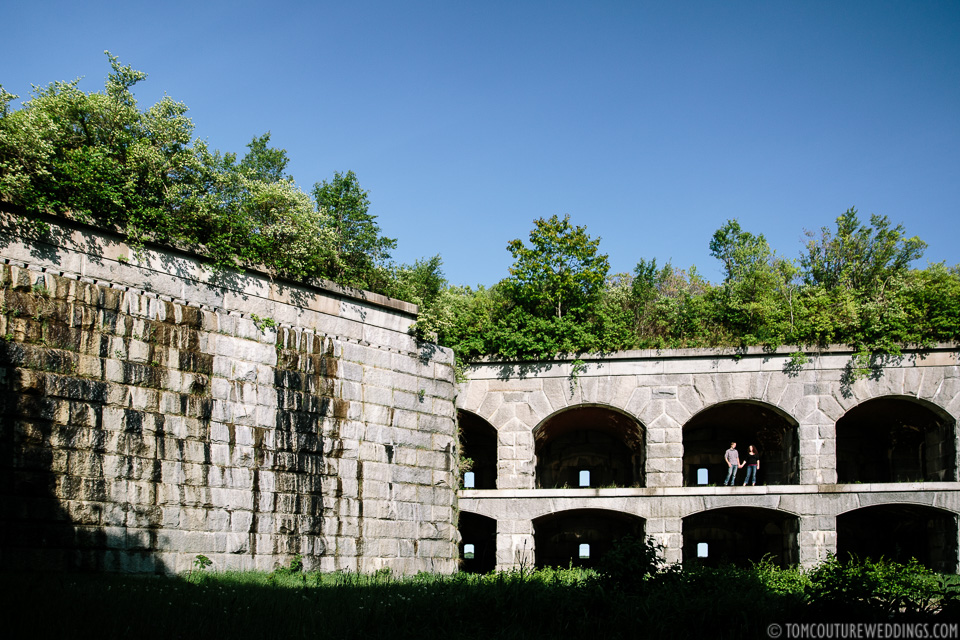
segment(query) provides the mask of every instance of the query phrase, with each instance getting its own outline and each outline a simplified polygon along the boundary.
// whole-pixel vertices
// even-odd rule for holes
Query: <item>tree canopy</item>
[[[715,286],[701,277],[694,266],[687,269],[640,259],[632,273],[609,274],[609,260],[583,226],[575,226],[568,216],[536,219],[527,242],[516,238],[506,245],[514,260],[507,277],[492,287],[449,286],[444,277],[440,255],[399,266],[390,260],[397,241],[382,235],[367,192],[351,170],[316,183],[308,195],[287,172],[287,151],[270,146],[270,132],[253,137],[244,156],[210,149],[203,139],[195,139],[186,106],[168,97],[141,111],[131,89],[147,77],[107,53],[110,69],[102,92],[84,93],[77,80],[38,87],[19,109],[12,106],[17,97],[0,87],[0,199],[31,213],[66,215],[126,233],[131,242],[190,243],[223,267],[261,266],[289,278],[321,278],[415,302],[422,309],[415,330],[423,337],[454,348],[462,361],[488,356],[520,360],[550,359],[559,355],[644,348],[717,347],[848,344],[856,349],[855,366],[861,368],[878,354],[897,354],[902,346],[960,342],[960,269],[941,264],[912,268],[927,245],[879,214],[864,223],[852,207],[837,218],[835,227],[812,232],[797,261],[777,254],[762,235],[744,229],[736,219],[725,222],[709,241],[709,254],[721,262],[725,279]]]
[[[254,136],[244,157],[210,150],[205,141],[193,138],[193,124],[186,115],[187,107],[167,97],[141,111],[131,89],[147,76],[107,54],[111,69],[102,92],[85,93],[78,88],[79,81],[57,82],[39,89],[18,109],[11,108],[16,96],[0,88],[0,198],[33,213],[68,215],[109,228],[119,228],[136,244],[149,239],[162,243],[187,243],[198,247],[222,267],[263,266],[289,278],[317,277],[390,295],[401,290],[397,274],[403,271],[405,280],[424,271],[389,262],[396,241],[382,236],[369,207],[369,200],[353,172],[336,173],[332,181],[316,184],[313,197],[303,192],[285,171],[289,161],[285,150],[270,146],[270,133]]]
[[[693,267],[685,270],[641,259],[632,274],[609,274],[605,255],[599,254],[599,240],[591,240],[583,227],[575,227],[566,219],[536,220],[529,247],[515,239],[507,246],[516,259],[508,277],[491,289],[449,288],[417,323],[468,360],[485,356],[533,360],[593,351],[600,352],[645,348],[779,346],[817,347],[835,343],[848,344],[857,351],[852,366],[861,371],[873,357],[899,353],[902,346],[929,346],[936,342],[956,343],[960,338],[960,268],[936,264],[917,270],[910,265],[923,255],[924,243],[876,214],[864,225],[854,208],[837,217],[836,230],[826,229],[812,237],[796,261],[773,252],[763,235],[744,230],[736,219],[725,222],[712,237],[708,250],[723,265],[724,281],[715,285],[705,281]]]

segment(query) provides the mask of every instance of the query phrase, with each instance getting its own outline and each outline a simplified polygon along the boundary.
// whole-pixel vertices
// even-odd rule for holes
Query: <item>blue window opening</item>
[[[590,559],[590,545],[586,543],[579,545],[579,559]]]
[[[590,487],[590,470],[581,470],[579,473],[579,487]]]
[[[475,473],[471,471],[467,471],[464,475],[463,483],[465,488],[475,488]]]

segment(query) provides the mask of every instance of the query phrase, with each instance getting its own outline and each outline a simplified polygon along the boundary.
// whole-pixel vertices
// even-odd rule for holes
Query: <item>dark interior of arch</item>
[[[735,442],[742,462],[750,444],[754,445],[760,453],[760,465],[756,484],[771,485],[799,484],[799,453],[797,425],[768,406],[745,402],[730,402],[706,409],[690,420],[683,428],[683,443],[684,447],[683,470],[685,486],[696,486],[698,482],[698,469],[707,468],[707,484],[722,485],[727,472],[724,455],[731,442]],[[747,473],[745,467],[737,472],[736,480],[741,485]]]
[[[458,528],[462,538],[459,545],[460,569],[465,572],[485,574],[493,571],[496,566],[496,520],[485,516],[468,512],[460,512],[459,517]],[[474,544],[474,558],[465,558],[464,549],[465,544]]]
[[[686,517],[683,521],[683,562],[698,562],[712,566],[731,564],[745,566],[758,561],[769,555],[778,566],[786,567],[799,563],[798,537],[799,517],[768,509],[745,507],[732,507],[703,512]],[[698,558],[698,543],[707,543],[707,558]]]
[[[863,508],[840,515],[837,520],[838,557],[843,560],[853,556],[861,559],[870,558],[878,561],[881,557],[903,563],[915,558],[925,566],[935,571],[946,573],[956,573],[958,557],[957,541],[958,537],[957,518],[955,514],[919,505],[896,504]]]
[[[535,432],[537,463],[537,486],[541,488],[578,487],[580,471],[590,471],[590,487],[618,487],[644,486],[644,439],[642,427],[632,418],[613,410],[600,407],[579,407],[554,415]]]
[[[460,432],[461,453],[463,457],[471,459],[472,464],[469,470],[474,473],[474,489],[496,489],[497,477],[497,432],[495,428],[482,418],[474,414],[463,411],[458,411],[458,417]]]
[[[534,520],[535,562],[537,567],[567,567],[571,565],[579,567],[595,567],[615,542],[628,534],[639,539],[644,539],[645,522],[642,518],[628,514],[602,510],[583,509],[550,514]],[[580,558],[580,544],[590,544],[590,558]]]
[[[954,481],[956,477],[954,422],[943,418],[925,406],[904,398],[880,398],[865,402],[846,413],[836,424],[838,483],[867,483],[929,481]]]

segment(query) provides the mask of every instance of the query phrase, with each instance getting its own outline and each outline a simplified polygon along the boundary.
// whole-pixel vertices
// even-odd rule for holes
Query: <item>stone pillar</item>
[[[663,552],[664,560],[669,564],[682,562],[683,549],[682,518],[678,517],[658,517],[645,519],[645,534],[648,538],[652,538],[655,542],[663,546]]]
[[[497,531],[496,554],[498,571],[508,571],[519,567],[530,568],[535,567],[535,545],[533,524],[531,520],[513,520],[497,519]]]
[[[798,428],[800,461],[800,484],[835,484],[837,480],[836,433],[835,421],[831,419],[821,411],[817,410],[810,413],[802,419]]]
[[[670,415],[661,414],[647,429],[645,486],[654,488],[665,487],[683,487],[683,455],[682,428]]]
[[[837,535],[836,531],[837,517],[826,515],[804,515],[799,518],[799,533],[798,537],[799,555],[799,562],[802,567],[809,569],[826,559],[829,554],[837,554]]]
[[[498,460],[497,489],[535,489],[535,451],[533,434],[530,429],[518,419],[512,418],[498,431]]]

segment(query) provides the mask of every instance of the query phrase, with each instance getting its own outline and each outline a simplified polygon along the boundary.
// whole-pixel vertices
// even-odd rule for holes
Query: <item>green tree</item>
[[[512,240],[507,246],[515,260],[505,283],[513,300],[527,311],[538,317],[554,316],[559,319],[571,311],[583,313],[598,300],[609,270],[608,255],[598,253],[600,239],[591,239],[584,227],[571,225],[569,214],[562,219],[555,215],[548,219],[537,219],[529,237],[529,248],[519,239]]]
[[[323,275],[339,283],[354,287],[371,289],[382,288],[386,280],[385,265],[390,257],[390,251],[396,248],[396,240],[381,236],[375,216],[369,213],[369,201],[368,192],[361,189],[357,178],[352,170],[344,174],[336,172],[332,181],[325,181],[315,184],[313,194],[317,205],[323,212],[322,225],[333,239],[332,253],[323,265]]]
[[[288,162],[285,150],[268,147],[269,133],[252,139],[247,154],[240,160],[232,153],[210,152],[202,141],[193,145],[197,161],[171,192],[171,207],[182,220],[183,232],[187,238],[200,244],[222,266],[264,265],[290,277],[301,278],[317,275],[324,258],[331,254],[332,235],[321,227],[322,217],[309,196],[301,191],[283,170]]]
[[[103,92],[87,94],[78,88],[78,81],[57,82],[35,90],[32,98],[16,111],[9,108],[14,95],[0,91],[0,197],[30,211],[72,215],[97,224],[121,226],[137,237],[147,232],[165,238],[178,235],[177,212],[166,208],[168,193],[181,175],[189,172],[195,156],[189,146],[193,129],[184,105],[166,97],[145,112],[140,112],[130,89],[147,75],[121,64],[117,58],[107,53],[111,68]]]
[[[887,216],[871,215],[869,227],[861,224],[856,208],[850,208],[836,220],[837,228],[835,234],[825,227],[821,229],[819,238],[810,232],[805,254],[800,261],[804,271],[803,276],[808,284],[824,286],[827,290],[845,287],[868,297],[881,293],[886,284],[896,277],[905,274],[911,262],[922,257],[927,244],[917,237],[907,238],[902,224],[892,228]]]
[[[783,303],[791,299],[794,293],[792,286],[795,275],[788,262],[776,256],[762,234],[756,235],[743,230],[736,220],[730,220],[716,231],[710,242],[710,254],[723,262],[725,274],[723,287],[716,291],[722,321],[736,335],[740,336],[741,345],[759,342],[771,346],[779,345],[790,335],[790,329],[784,325],[786,307]]]

